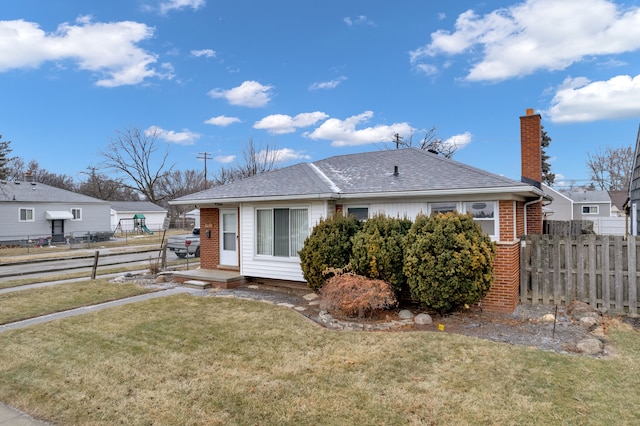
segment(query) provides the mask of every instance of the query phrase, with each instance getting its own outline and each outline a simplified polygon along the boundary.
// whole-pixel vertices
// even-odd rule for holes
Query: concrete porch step
[[[212,287],[212,283],[210,282],[203,281],[199,280],[185,280],[182,285],[186,287],[194,288],[199,289],[207,289]]]

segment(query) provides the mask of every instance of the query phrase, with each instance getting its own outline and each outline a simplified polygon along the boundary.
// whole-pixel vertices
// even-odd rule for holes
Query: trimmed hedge
[[[450,312],[462,306],[479,302],[488,292],[494,279],[493,264],[495,257],[495,245],[474,221],[471,215],[463,215],[456,213],[446,213],[429,217],[422,215],[418,216],[407,236],[405,247],[405,263],[404,270],[412,297],[440,313]]]
[[[313,229],[311,234],[307,238],[302,249],[299,254],[303,275],[310,288],[317,292],[327,279],[334,274],[326,272],[328,268],[343,268],[349,264],[352,251],[352,237],[360,230],[362,225],[355,217],[337,214],[330,218],[321,220]]]
[[[403,271],[404,257],[404,240],[413,223],[408,219],[391,218],[383,215],[376,215],[365,222],[362,229],[352,238],[353,245],[351,261],[351,266],[356,274],[375,279],[380,279],[390,284],[397,295],[406,284],[406,278]]]

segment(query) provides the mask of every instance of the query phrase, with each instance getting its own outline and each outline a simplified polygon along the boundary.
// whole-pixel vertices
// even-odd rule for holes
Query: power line
[[[197,159],[203,159],[204,161],[204,188],[207,189],[207,161],[208,159],[212,159],[211,154],[212,153],[205,152],[201,152],[203,153],[198,153]]]

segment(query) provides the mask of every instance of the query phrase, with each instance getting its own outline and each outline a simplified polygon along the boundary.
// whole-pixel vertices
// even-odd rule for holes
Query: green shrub
[[[397,303],[393,290],[389,284],[381,280],[373,279],[350,273],[334,275],[328,280],[320,290],[320,307],[329,311],[338,311],[347,316],[352,317],[357,316],[362,319],[366,314],[378,310],[380,310],[395,306]]]
[[[336,214],[334,217],[322,220],[314,227],[310,236],[306,238],[304,245],[299,254],[303,275],[310,288],[317,292],[328,278],[334,274],[326,272],[328,268],[343,268],[349,263],[352,249],[351,238],[361,229],[361,224],[355,217]]]
[[[376,215],[365,222],[362,229],[352,238],[353,245],[351,263],[354,273],[375,279],[380,279],[390,284],[398,295],[406,283],[406,278],[403,271],[404,257],[404,240],[412,224],[408,219],[391,218],[383,215]]]
[[[487,294],[494,279],[493,264],[495,257],[495,246],[474,221],[471,215],[462,215],[455,212],[427,217],[423,215],[418,216],[406,238],[404,271],[413,298],[423,303],[428,307],[441,313],[450,312],[464,305],[477,303]]]

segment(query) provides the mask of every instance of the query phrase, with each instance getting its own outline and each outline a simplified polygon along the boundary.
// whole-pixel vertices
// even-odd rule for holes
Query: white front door
[[[220,264],[226,266],[238,266],[238,240],[237,235],[238,229],[237,210],[233,209],[220,209]]]

